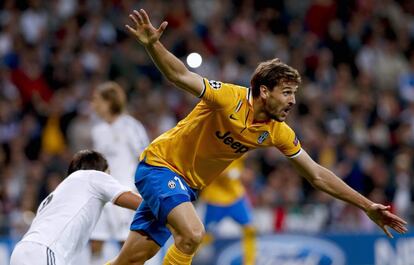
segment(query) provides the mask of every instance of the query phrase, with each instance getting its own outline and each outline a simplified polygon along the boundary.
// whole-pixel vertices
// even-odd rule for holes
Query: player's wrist
[[[372,209],[375,203],[367,199],[365,199],[367,200],[363,202],[360,208],[365,212],[367,213],[368,212]]]
[[[148,50],[152,50],[153,49],[160,43],[159,40],[154,40],[156,41],[148,41],[148,42],[143,44],[144,48]]]

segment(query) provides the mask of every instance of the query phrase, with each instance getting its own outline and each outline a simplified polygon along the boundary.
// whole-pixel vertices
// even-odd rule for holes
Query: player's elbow
[[[173,72],[166,76],[166,77],[168,80],[169,81],[178,87],[182,87],[185,83],[185,73],[175,72]]]
[[[324,190],[325,185],[325,181],[319,176],[315,176],[309,181],[312,186],[316,189],[320,190]]]
[[[170,71],[166,74],[166,78],[171,82],[178,86],[178,87],[185,86],[188,84],[189,80],[191,80],[195,77],[195,73],[194,73],[188,69],[184,66],[183,67],[177,68],[171,71]]]
[[[310,184],[316,189],[321,190],[325,190],[326,184],[325,178],[323,176],[322,170],[319,166],[318,168],[308,175],[307,178]]]
[[[176,85],[178,84],[180,79],[178,75],[179,74],[173,73],[168,73],[170,74],[166,74],[165,76],[168,81]]]
[[[327,169],[321,166],[318,166],[310,181],[311,185],[315,188],[317,189],[331,194],[333,192],[333,188],[335,180],[335,175]]]

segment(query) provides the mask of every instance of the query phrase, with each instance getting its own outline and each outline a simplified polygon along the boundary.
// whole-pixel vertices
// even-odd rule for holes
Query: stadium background
[[[39,203],[64,177],[68,162],[74,152],[91,146],[89,133],[94,117],[88,102],[93,88],[99,82],[110,79],[118,82],[128,91],[128,111],[143,123],[152,139],[171,127],[188,113],[197,100],[172,86],[163,78],[144,51],[124,30],[131,9],[146,8],[156,26],[164,19],[170,23],[161,40],[172,52],[183,60],[191,51],[202,54],[203,62],[195,71],[208,78],[248,86],[251,73],[259,61],[277,57],[298,69],[304,78],[298,93],[297,106],[287,121],[296,131],[304,147],[319,163],[331,169],[355,189],[375,201],[391,205],[394,212],[412,222],[414,217],[413,205],[414,107],[414,2],[409,0],[313,0],[266,1],[238,0],[177,0],[173,1],[87,0],[19,1],[5,0],[0,2],[0,233],[4,242],[12,242],[25,232]],[[376,227],[356,208],[345,205],[314,189],[292,170],[286,160],[276,150],[255,151],[250,157],[243,179],[255,211],[255,220],[260,234],[291,233],[314,235],[341,234],[347,236],[366,234],[380,235]],[[223,231],[223,236],[238,236],[229,223]]]

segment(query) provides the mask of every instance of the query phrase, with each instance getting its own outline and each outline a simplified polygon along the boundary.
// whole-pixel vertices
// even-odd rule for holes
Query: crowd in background
[[[210,79],[248,86],[252,72],[260,61],[277,57],[299,70],[304,80],[298,91],[296,108],[287,121],[296,132],[304,148],[315,160],[333,171],[348,184],[374,201],[391,205],[394,212],[413,222],[414,180],[414,2],[409,0],[306,0],[224,0],[177,0],[173,1],[133,0],[3,0],[0,6],[0,235],[19,236],[24,233],[41,200],[64,179],[68,162],[75,151],[91,147],[90,130],[95,118],[89,103],[93,88],[102,81],[113,80],[120,83],[128,94],[128,111],[143,123],[152,139],[172,127],[190,111],[199,99],[171,86],[155,67],[142,47],[126,33],[124,25],[130,23],[128,15],[133,9],[145,8],[156,26],[165,19],[170,23],[162,38],[163,44],[182,60],[191,52],[201,53],[203,64],[194,71]],[[315,190],[291,168],[288,161],[274,148],[252,152],[242,177],[255,211],[256,221],[261,232],[371,231],[375,229],[362,212]]]

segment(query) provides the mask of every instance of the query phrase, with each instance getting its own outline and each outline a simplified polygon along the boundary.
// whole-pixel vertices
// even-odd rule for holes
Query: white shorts
[[[10,261],[10,265],[67,265],[62,259],[46,246],[36,242],[24,241],[20,241],[15,247],[12,253]]]
[[[135,212],[131,210],[119,207],[108,202],[105,206],[90,238],[93,240],[107,241],[109,240],[124,241],[126,240],[130,230],[130,225],[134,216]]]

